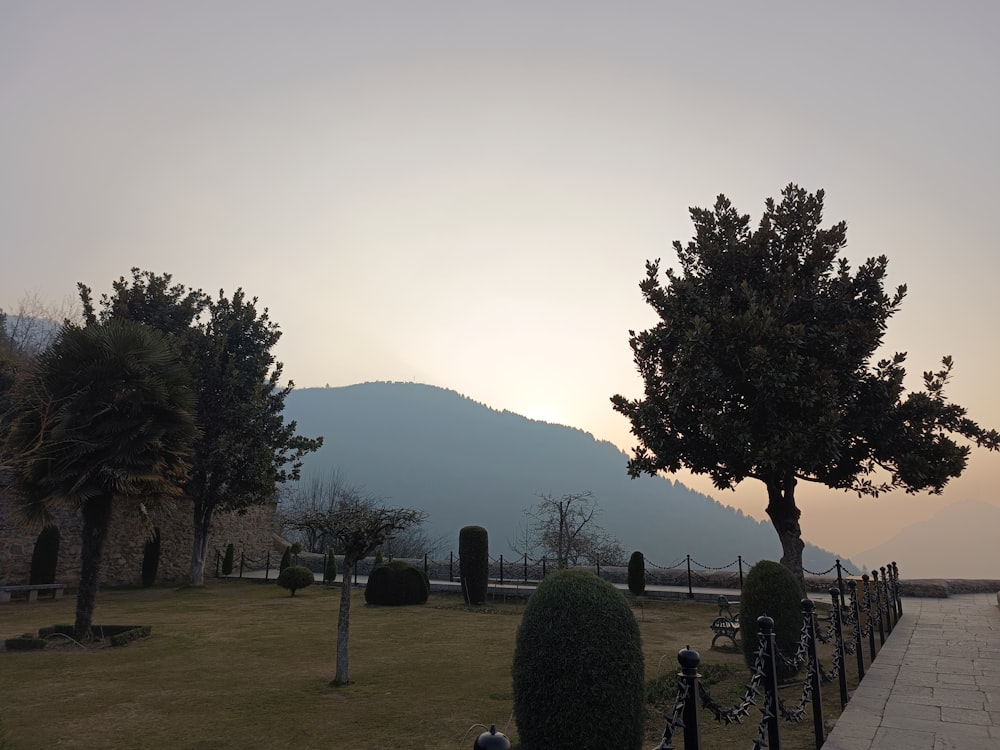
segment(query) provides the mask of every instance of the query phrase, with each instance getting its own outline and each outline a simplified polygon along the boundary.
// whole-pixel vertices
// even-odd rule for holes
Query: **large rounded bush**
[[[627,582],[629,591],[634,595],[639,596],[644,594],[646,585],[644,557],[641,551],[634,551],[630,557],[627,570]]]
[[[521,750],[548,750],[571,747],[577,750],[638,750],[642,744],[645,713],[644,698],[644,664],[638,625],[624,595],[611,584],[584,570],[560,570],[546,577],[528,600],[517,635],[512,667],[514,707]]]
[[[365,599],[368,604],[378,605],[399,606],[422,604],[426,603],[429,593],[429,581],[423,570],[411,564],[398,560],[375,567],[370,574],[365,589]]]
[[[777,562],[762,560],[752,567],[745,578],[741,592],[740,607],[740,632],[746,663],[752,669],[755,663],[759,642],[759,630],[756,619],[765,614],[773,619],[777,647],[782,654],[793,657],[797,650],[803,622],[801,593],[796,579],[787,568]],[[778,659],[778,675],[784,679],[794,676],[798,670],[786,666]]]
[[[488,533],[486,529],[480,526],[467,526],[460,529],[459,546],[460,579],[463,596],[467,604],[480,604],[486,601],[489,577],[489,556]]]
[[[296,590],[306,587],[314,583],[314,574],[310,569],[304,566],[289,566],[280,572],[276,584],[291,591],[291,596],[295,596]]]

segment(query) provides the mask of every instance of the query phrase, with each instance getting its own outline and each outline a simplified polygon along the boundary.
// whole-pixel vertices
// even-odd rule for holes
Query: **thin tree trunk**
[[[211,510],[203,509],[201,503],[195,503],[192,549],[190,572],[190,586],[203,586],[205,565],[209,536],[211,529]]]
[[[799,584],[802,596],[806,595],[802,557],[804,547],[799,520],[802,512],[796,507],[794,493],[796,478],[790,474],[782,477],[767,481],[769,503],[766,510],[778,535],[782,548],[782,555],[780,563],[790,570]]]
[[[87,501],[83,506],[83,525],[81,551],[81,567],[76,606],[75,637],[79,642],[91,639],[91,626],[98,588],[103,549],[111,516],[112,498],[108,495],[103,495]]]
[[[350,610],[352,591],[352,582],[356,561],[348,559],[345,555],[338,621],[336,659],[336,675],[330,686],[341,686],[349,683],[349,640]]]

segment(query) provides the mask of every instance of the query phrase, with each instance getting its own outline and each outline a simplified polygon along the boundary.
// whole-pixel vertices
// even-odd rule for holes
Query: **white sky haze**
[[[765,200],[790,182],[827,191],[827,220],[848,222],[847,258],[890,257],[890,284],[907,283],[910,294],[890,327],[886,351],[907,350],[913,385],[947,353],[957,360],[950,395],[985,426],[1000,427],[996,388],[999,263],[995,227],[1000,186],[1000,4],[892,1],[879,3],[325,2],[0,2],[0,307],[11,311],[27,292],[53,302],[73,297],[79,280],[101,293],[132,267],[173,274],[178,282],[212,292],[242,287],[266,306],[285,332],[277,353],[297,386],[345,385],[370,380],[413,380],[450,388],[494,407],[575,426],[629,449],[628,422],[610,409],[611,394],[640,395],[627,334],[655,322],[637,291],[647,258],[675,266],[671,243],[692,236],[688,206],[710,206],[721,192],[757,222]],[[873,501],[801,486],[804,534],[810,541],[852,555],[955,502],[974,498],[1000,506],[1000,456],[979,451],[941,498],[891,496]],[[684,475],[680,481],[762,518],[764,489],[749,481],[733,493],[713,492],[708,481]]]

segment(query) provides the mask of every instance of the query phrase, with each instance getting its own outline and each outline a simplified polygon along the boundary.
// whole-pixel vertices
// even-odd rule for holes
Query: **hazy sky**
[[[579,427],[628,449],[628,422],[609,407],[611,394],[640,395],[627,334],[655,323],[637,290],[648,257],[675,266],[671,241],[692,236],[688,206],[710,206],[721,192],[752,217],[789,182],[827,190],[827,219],[848,221],[849,259],[888,254],[891,284],[908,283],[910,294],[890,327],[887,349],[908,351],[913,385],[947,353],[957,360],[950,394],[982,423],[1000,428],[997,382],[1000,263],[994,226],[1000,189],[1000,5],[984,2],[699,3],[509,2],[39,2],[3,0],[0,14],[0,306],[11,311],[26,292],[55,303],[73,296],[79,280],[102,292],[133,266],[170,274],[188,286],[256,294],[285,332],[277,353],[297,386],[344,385],[371,380],[413,380],[451,388],[488,405]],[[1000,504],[1000,455],[976,452],[966,475],[939,497],[894,495],[874,501],[800,486],[806,537],[849,555],[882,541],[900,528],[965,498]],[[681,481],[761,518],[766,501],[762,485],[748,481],[734,493],[714,493],[708,481],[683,475]]]

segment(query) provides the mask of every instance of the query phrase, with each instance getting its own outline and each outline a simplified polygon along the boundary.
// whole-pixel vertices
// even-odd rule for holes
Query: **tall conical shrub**
[[[759,643],[758,616],[767,615],[773,619],[777,649],[790,658],[797,652],[803,621],[801,593],[796,579],[786,567],[777,562],[762,560],[755,564],[745,577],[740,597],[740,636],[747,665],[752,669],[756,660]],[[798,670],[788,666],[779,657],[777,661],[779,678],[788,679],[795,675]]]
[[[157,574],[161,551],[161,535],[159,527],[154,527],[152,536],[147,541],[144,547],[144,552],[141,570],[141,579],[143,587],[149,587],[154,584]]]
[[[291,565],[292,555],[290,546],[286,546],[285,548],[279,564],[279,573],[287,569]]]
[[[488,532],[483,526],[466,526],[461,529],[459,537],[460,579],[463,596],[467,604],[476,605],[485,602],[488,588],[489,572],[489,555]]]
[[[547,576],[528,600],[516,638],[512,669],[514,707],[521,750],[551,750],[556,747],[578,750],[639,750],[642,745],[645,715],[644,662],[638,625],[624,595],[609,583],[582,569],[564,569]]]
[[[227,544],[225,555],[223,559],[221,572],[223,576],[228,576],[233,572],[234,562],[234,547],[233,543]]]
[[[627,582],[629,591],[633,594],[637,596],[643,595],[646,587],[644,557],[640,551],[634,551],[629,559],[627,571]]]
[[[44,527],[37,537],[32,554],[29,580],[29,584],[54,584],[57,570],[60,541],[60,534],[58,528],[53,525]]]
[[[337,572],[337,564],[334,552],[332,550],[328,552],[325,573],[325,580],[329,582],[335,581]]]

